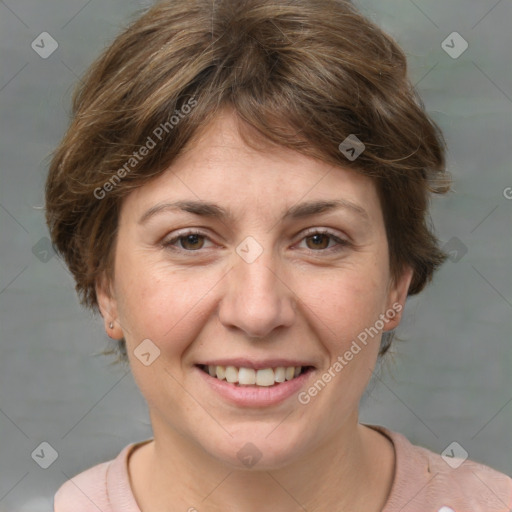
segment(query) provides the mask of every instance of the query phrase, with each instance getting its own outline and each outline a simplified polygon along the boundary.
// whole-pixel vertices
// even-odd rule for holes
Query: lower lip
[[[220,380],[211,376],[196,366],[195,369],[211,388],[225,399],[234,404],[241,407],[266,407],[278,404],[289,398],[300,391],[310,377],[315,372],[312,369],[291,380],[268,387],[251,385],[245,385],[241,386],[227,382],[226,380]]]

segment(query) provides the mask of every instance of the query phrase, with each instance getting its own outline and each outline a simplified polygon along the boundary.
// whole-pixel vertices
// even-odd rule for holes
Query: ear
[[[388,300],[387,309],[390,313],[388,317],[389,319],[384,330],[384,331],[388,331],[392,330],[398,326],[401,320],[402,314],[410,285],[413,275],[413,270],[410,266],[405,267],[400,276],[396,280],[391,278],[388,294]],[[394,314],[391,318],[391,311]]]
[[[113,287],[110,279],[103,273],[101,277],[96,281],[95,290],[99,308],[104,322],[105,330],[108,336],[113,339],[123,339],[123,333],[118,320],[118,310],[117,301],[112,290]]]

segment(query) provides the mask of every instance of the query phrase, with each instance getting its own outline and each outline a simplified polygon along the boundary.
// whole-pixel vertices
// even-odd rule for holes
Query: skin
[[[97,283],[97,295],[107,331],[112,338],[125,337],[133,376],[148,405],[155,440],[138,448],[129,459],[129,472],[134,495],[141,509],[162,512],[189,510],[252,512],[270,508],[278,512],[340,510],[378,512],[384,505],[394,478],[394,450],[386,437],[358,423],[358,405],[377,361],[381,334],[375,337],[305,406],[294,397],[268,408],[242,408],[226,402],[197,377],[194,365],[204,360],[222,357],[272,358],[277,357],[308,359],[316,368],[308,387],[347,350],[355,338],[395,304],[404,305],[412,273],[408,268],[397,281],[391,278],[382,210],[373,180],[352,170],[329,165],[284,148],[268,148],[261,152],[245,145],[238,134],[233,113],[223,111],[165,173],[129,194],[124,200],[120,214],[113,281]],[[161,211],[140,224],[139,219],[154,205],[179,200],[211,201],[233,212],[233,219],[222,220],[174,210]],[[283,211],[304,201],[341,199],[357,205],[366,211],[366,218],[346,208],[299,219],[282,220]],[[135,348],[147,337],[159,348],[160,356],[147,367],[134,356]],[[247,236],[252,236],[264,250],[253,263],[246,263],[235,250]],[[250,470],[241,463],[236,453],[248,442],[252,442],[263,456]],[[165,245],[188,228],[197,228],[206,236],[194,239],[182,238]],[[339,244],[332,236],[313,236],[316,229],[326,228],[346,244]],[[383,329],[391,330],[401,321],[398,313]]]

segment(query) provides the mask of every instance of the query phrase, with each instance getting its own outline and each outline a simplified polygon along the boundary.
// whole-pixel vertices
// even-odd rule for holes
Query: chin
[[[269,427],[269,423],[253,422],[234,429],[226,428],[234,437],[224,436],[222,440],[216,440],[209,438],[207,443],[203,445],[204,449],[210,453],[213,457],[236,470],[264,471],[281,469],[294,462],[306,449],[306,440],[291,432],[284,425]]]

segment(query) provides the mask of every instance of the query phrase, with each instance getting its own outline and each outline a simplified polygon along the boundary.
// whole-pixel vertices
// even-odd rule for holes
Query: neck
[[[237,470],[206,454],[203,449],[177,433],[159,427],[158,421],[152,420],[155,441],[142,447],[134,453],[129,463],[133,491],[141,509],[171,512],[181,510],[217,512],[231,510],[239,512],[258,512],[264,507],[279,512],[292,512],[301,508],[308,511],[335,510],[349,510],[353,512],[377,512],[382,510],[390,490],[394,472],[394,450],[389,440],[376,431],[358,424],[357,417],[347,422],[329,438],[324,439],[290,464],[275,470]]]

